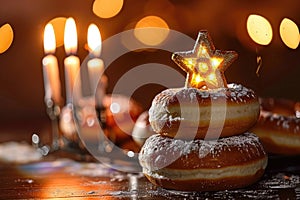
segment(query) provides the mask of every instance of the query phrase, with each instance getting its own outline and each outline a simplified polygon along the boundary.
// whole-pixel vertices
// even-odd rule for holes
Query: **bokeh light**
[[[156,46],[160,44],[165,40],[169,33],[169,27],[167,23],[161,18],[157,16],[147,16],[138,21],[135,27],[134,32],[135,37],[141,42],[147,45],[154,46]]]
[[[130,31],[133,30],[137,22],[135,22],[133,21],[125,26],[121,35],[121,42],[124,47],[131,51],[133,51],[138,52],[143,50],[139,49],[140,45],[141,47],[141,44],[134,35],[134,31]]]
[[[5,52],[11,45],[13,41],[14,35],[13,30],[10,24],[7,23],[0,27],[0,54]]]
[[[52,25],[54,29],[56,41],[56,47],[59,47],[63,45],[64,43],[64,32],[66,20],[68,18],[62,17],[58,17],[54,18],[47,23],[53,24]]]
[[[252,14],[248,16],[247,23],[247,29],[248,33],[252,40],[258,44],[263,45],[267,45],[271,42],[273,35],[272,27],[269,21],[265,18],[259,15]]]
[[[102,18],[110,18],[116,16],[121,10],[123,6],[123,0],[95,0],[93,4],[93,13],[99,17]]]
[[[296,49],[298,47],[299,43],[299,31],[298,27],[295,22],[287,18],[284,18],[281,22],[280,27],[279,29],[281,38],[285,45],[292,49]]]

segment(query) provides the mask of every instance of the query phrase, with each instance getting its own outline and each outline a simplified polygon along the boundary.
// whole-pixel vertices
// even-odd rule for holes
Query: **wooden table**
[[[148,199],[300,199],[300,161],[299,157],[276,157],[270,158],[270,162],[265,175],[261,181],[247,188],[229,191],[209,192],[190,192],[170,191],[155,187],[145,179],[143,175],[138,173],[133,174],[116,171],[109,168],[100,163],[94,162],[80,162],[67,158],[66,154],[57,152],[37,162],[26,164],[13,164],[2,163],[0,166],[0,199],[141,199],[139,198]]]
[[[77,157],[72,153],[64,151],[58,151],[45,157],[39,161],[25,164],[0,163],[0,199],[300,199],[300,156],[289,157],[279,156],[270,156],[268,166],[264,177],[257,183],[249,187],[237,190],[212,192],[193,192],[171,191],[158,188],[153,185],[140,173],[125,173],[114,170],[98,162],[88,162],[78,161]],[[0,141],[8,141],[18,137],[13,134],[0,137]],[[22,138],[30,138],[31,132],[29,132]]]

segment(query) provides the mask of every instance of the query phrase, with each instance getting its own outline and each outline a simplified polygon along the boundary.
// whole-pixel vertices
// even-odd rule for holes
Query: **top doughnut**
[[[152,101],[152,105],[149,111],[149,120],[152,127],[155,132],[168,137],[183,139],[211,139],[236,135],[243,133],[256,124],[259,115],[260,107],[257,96],[255,94],[252,90],[238,84],[228,84],[226,88],[220,88],[208,90],[204,90],[195,88],[187,88],[189,87],[167,89],[158,94]]]

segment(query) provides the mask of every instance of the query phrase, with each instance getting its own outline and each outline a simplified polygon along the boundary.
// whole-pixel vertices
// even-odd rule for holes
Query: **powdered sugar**
[[[170,164],[182,156],[186,156],[192,152],[197,152],[199,158],[203,158],[209,155],[214,158],[222,157],[222,152],[227,151],[225,152],[236,150],[242,155],[244,162],[252,158],[257,157],[261,154],[263,148],[260,143],[257,136],[251,133],[244,133],[243,135],[227,137],[216,140],[194,140],[188,141],[163,137],[158,134],[152,136],[148,138],[141,151],[139,158],[142,166],[151,169],[157,169],[161,168]],[[162,162],[159,158],[159,164],[157,158],[161,156],[166,159]]]
[[[182,125],[182,122],[187,122],[190,129],[197,131],[200,120],[205,123],[209,121],[211,125],[224,123],[224,117],[226,113],[231,113],[230,115],[226,116],[229,121],[231,118],[243,118],[247,115],[254,113],[253,115],[257,116],[259,111],[259,104],[253,91],[238,84],[228,84],[228,88],[221,88],[209,90],[202,90],[195,88],[173,88],[165,90],[160,93],[155,97],[149,110],[149,121],[153,129],[157,133],[161,133],[165,132],[170,133],[165,129],[174,130],[178,129],[178,125]]]
[[[201,107],[204,100],[210,98],[212,102],[222,98],[224,103],[228,101],[237,103],[238,104],[243,103],[247,103],[247,99],[252,99],[256,98],[254,92],[250,89],[238,84],[228,84],[228,88],[221,88],[209,90],[203,90],[195,88],[173,88],[164,90],[155,97],[149,110],[149,122],[158,120],[165,121],[179,121],[183,119],[179,116],[180,110],[172,109],[172,105],[180,104],[182,103],[186,105]]]
[[[296,134],[300,134],[300,119],[295,116],[285,116],[270,112],[266,111],[261,111],[261,117],[259,122],[262,124],[273,123],[276,125],[274,126],[272,125],[273,128],[279,130],[281,130]]]

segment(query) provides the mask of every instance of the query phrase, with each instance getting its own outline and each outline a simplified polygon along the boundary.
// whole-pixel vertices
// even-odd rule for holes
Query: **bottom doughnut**
[[[223,138],[216,140],[206,141],[202,140],[186,141],[175,139],[167,138],[160,135],[154,135],[147,139],[139,155],[140,164],[143,168],[143,172],[150,182],[161,187],[168,189],[191,191],[215,191],[239,188],[247,186],[257,181],[262,176],[267,165],[267,156],[257,137],[249,132],[242,135]]]

